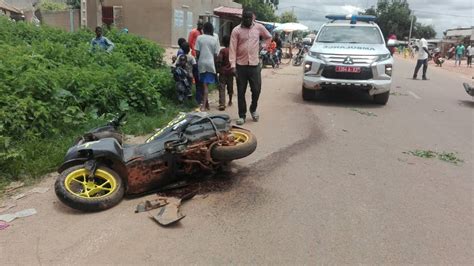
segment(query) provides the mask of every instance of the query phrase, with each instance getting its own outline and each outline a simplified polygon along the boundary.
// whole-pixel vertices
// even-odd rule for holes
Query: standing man
[[[473,68],[472,67],[472,59],[474,56],[474,46],[471,44],[470,43],[466,50],[467,58],[467,67]]]
[[[242,24],[234,28],[231,34],[231,38],[229,52],[229,59],[232,70],[236,74],[237,85],[239,118],[236,124],[241,125],[245,123],[247,109],[247,105],[245,97],[248,83],[250,85],[252,96],[252,101],[250,107],[250,112],[254,121],[258,121],[259,117],[257,110],[258,101],[261,90],[261,75],[259,63],[260,37],[265,41],[267,47],[272,37],[262,24],[254,23],[254,13],[249,10],[244,10],[242,17]]]
[[[193,29],[189,34],[188,38],[188,42],[190,46],[191,50],[192,56],[196,57],[196,52],[195,47],[197,38],[204,33],[202,32],[203,26],[203,22],[200,18],[197,23],[197,28]]]
[[[426,74],[428,66],[428,60],[429,56],[428,45],[427,41],[423,38],[419,41],[418,47],[417,45],[418,54],[418,58],[417,62],[413,76],[413,79],[417,79],[417,75],[421,66],[423,65],[423,74],[422,78],[423,80],[427,80]]]
[[[197,23],[197,28],[193,29],[189,34],[188,38],[188,42],[191,49],[191,53],[193,57],[196,57],[196,52],[195,48],[196,42],[198,37],[204,33],[202,32],[203,26],[203,22],[200,18]],[[193,72],[195,79],[196,94],[195,97],[197,104],[201,104],[203,96],[203,84],[199,79],[199,72],[196,67]]]
[[[455,67],[457,63],[459,67],[461,64],[462,57],[464,54],[465,48],[463,44],[461,43],[460,43],[456,46],[455,51]]]
[[[98,48],[106,51],[110,53],[114,48],[115,47],[113,43],[107,38],[103,36],[102,35],[102,28],[100,27],[96,27],[95,31],[96,33],[96,38],[93,38],[91,41],[91,50],[94,51]]]

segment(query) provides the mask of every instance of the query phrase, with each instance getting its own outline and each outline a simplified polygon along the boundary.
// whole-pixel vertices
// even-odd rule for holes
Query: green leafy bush
[[[116,47],[112,53],[90,51],[90,41],[94,36],[93,32],[86,30],[70,33],[47,27],[38,27],[23,22],[15,23],[0,17],[0,94],[0,176],[10,174],[4,172],[8,164],[18,164],[17,160],[28,160],[19,144],[26,141],[39,140],[64,133],[104,114],[125,111],[139,112],[145,114],[155,114],[163,110],[167,101],[166,97],[173,95],[173,83],[169,69],[163,65],[163,49],[154,43],[139,37],[113,30],[107,32],[107,37],[115,43]]]

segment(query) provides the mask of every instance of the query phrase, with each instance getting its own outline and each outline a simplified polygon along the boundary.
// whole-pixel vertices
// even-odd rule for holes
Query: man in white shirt
[[[467,48],[466,50],[467,54],[467,66],[471,68],[472,68],[472,59],[474,56],[474,47],[471,43]]]
[[[422,65],[423,65],[423,73],[422,78],[423,80],[427,80],[426,74],[428,66],[428,59],[430,56],[428,49],[428,44],[427,42],[423,37],[419,42],[416,48],[418,55],[417,59],[418,58],[417,62],[413,76],[413,79],[417,79],[417,75]]]

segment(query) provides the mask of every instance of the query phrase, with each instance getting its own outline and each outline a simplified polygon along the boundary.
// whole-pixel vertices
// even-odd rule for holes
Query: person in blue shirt
[[[91,41],[92,51],[95,51],[97,47],[110,53],[114,48],[115,46],[109,39],[103,36],[102,35],[102,28],[97,26],[95,31],[96,33],[96,38],[93,38]]]

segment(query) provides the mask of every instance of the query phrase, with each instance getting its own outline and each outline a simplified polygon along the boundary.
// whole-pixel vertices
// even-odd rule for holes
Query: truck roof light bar
[[[350,20],[352,25],[357,23],[357,21],[366,22],[372,22],[376,20],[376,18],[375,16],[367,15],[327,15],[326,18],[334,21],[337,20]]]

